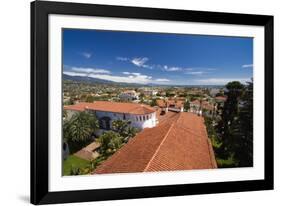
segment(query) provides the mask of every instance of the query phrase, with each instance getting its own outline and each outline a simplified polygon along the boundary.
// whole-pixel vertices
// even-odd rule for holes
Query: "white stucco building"
[[[189,112],[191,112],[197,114],[201,116],[204,115],[208,116],[213,115],[215,108],[215,106],[206,101],[203,101],[195,100],[190,102],[190,107]]]
[[[142,88],[140,89],[144,95],[149,96],[154,96],[159,92],[157,90],[150,88]]]
[[[170,111],[177,112],[183,112],[184,110],[184,101],[178,100],[170,100],[158,99],[157,101],[156,99],[157,106],[159,106],[162,110],[166,112]]]
[[[139,98],[138,93],[136,91],[132,90],[128,90],[123,92],[119,95],[120,100],[125,101],[131,101],[138,100]]]
[[[83,102],[73,105],[65,106],[64,108],[67,112],[67,118],[69,119],[75,113],[83,111],[87,111],[91,112],[96,115],[99,121],[100,129],[103,130],[110,130],[112,125],[112,121],[117,120],[127,120],[131,122],[131,126],[141,129],[147,128],[151,128],[156,126],[158,122],[155,109],[149,106],[135,103],[122,103],[118,102],[100,101],[96,101],[93,103],[87,103]]]

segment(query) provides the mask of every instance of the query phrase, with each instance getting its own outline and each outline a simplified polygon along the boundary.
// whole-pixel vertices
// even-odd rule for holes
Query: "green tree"
[[[154,107],[155,106],[157,105],[157,99],[155,98],[154,97],[151,101],[150,106]]]
[[[134,127],[129,126],[126,131],[126,133],[124,137],[123,138],[124,143],[126,143],[132,138],[139,132],[139,129]]]
[[[218,124],[217,128],[218,132],[218,137],[222,144],[220,148],[216,149],[216,153],[220,159],[234,159],[232,166],[238,166],[239,162],[239,158],[236,158],[239,151],[240,144],[241,142],[239,136],[245,131],[242,131],[239,111],[239,104],[243,94],[245,88],[239,81],[233,81],[235,82],[230,82],[226,85],[227,93],[226,91],[227,96],[227,100],[224,105],[221,119]]]
[[[96,131],[99,127],[98,122],[95,116],[86,111],[84,112],[80,112],[73,115],[70,120],[64,122],[63,130],[64,134],[64,138],[68,141],[78,142],[81,141],[85,141],[89,139],[95,130]]]
[[[129,126],[131,122],[127,120],[115,120],[113,121],[112,122],[112,129],[116,132],[122,136],[125,136],[126,135],[126,131]]]
[[[89,95],[88,94],[85,101],[88,102],[94,102],[95,98],[93,96]]]
[[[246,167],[253,166],[253,82],[248,82],[242,97],[241,98],[241,103],[239,111],[239,115],[236,121],[234,134],[236,143],[234,150],[235,148],[234,158],[238,160],[239,160],[239,166],[242,167]]]
[[[97,140],[100,144],[101,145],[99,149],[99,153],[103,156],[107,157],[109,156],[119,149],[122,145],[122,139],[120,135],[116,132],[112,131],[106,131],[108,132],[104,132]]]
[[[190,109],[190,101],[186,101],[184,104],[184,110],[187,111]]]
[[[122,137],[123,141],[123,143],[127,143],[128,142],[130,138],[134,137],[139,130],[137,128],[130,126],[131,122],[126,120],[114,120],[112,123],[112,129],[116,132]]]
[[[67,112],[64,108],[63,110],[63,118],[67,118],[68,116]]]
[[[216,130],[214,124],[215,120],[214,119],[207,116],[204,116],[204,120],[206,127],[209,139],[210,138],[212,143],[212,147],[213,146],[215,150],[219,148],[220,148],[221,144],[222,144],[220,140],[218,139]]]

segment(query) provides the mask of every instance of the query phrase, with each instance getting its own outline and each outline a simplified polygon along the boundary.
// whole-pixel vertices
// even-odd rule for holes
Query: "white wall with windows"
[[[156,118],[156,112],[148,114],[141,115],[124,113],[117,113],[101,111],[95,111],[95,113],[98,119],[100,119],[106,117],[110,118],[110,128],[112,125],[112,121],[115,120],[127,120],[131,122],[131,126],[136,127],[140,129],[149,128],[155,127],[157,123]]]

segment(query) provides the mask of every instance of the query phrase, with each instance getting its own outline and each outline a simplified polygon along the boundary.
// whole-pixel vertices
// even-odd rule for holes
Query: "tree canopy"
[[[96,117],[88,112],[84,111],[85,112],[80,112],[73,115],[70,120],[65,120],[63,126],[63,133],[64,139],[73,141],[75,142],[84,141],[88,140],[91,136],[99,127],[98,121],[97,121]]]
[[[246,86],[239,82],[235,81],[227,84],[226,86],[227,92],[226,91],[227,100],[224,104],[221,119],[218,123],[216,129],[218,138],[221,144],[220,148],[215,148],[216,155],[219,159],[224,160],[232,160],[232,162],[229,166],[234,166],[245,167],[253,165],[253,102],[253,82],[248,82]]]

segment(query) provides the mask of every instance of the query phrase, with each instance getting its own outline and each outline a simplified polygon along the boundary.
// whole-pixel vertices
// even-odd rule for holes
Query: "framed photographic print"
[[[31,203],[36,204],[60,203],[183,195],[217,193],[273,189],[273,16],[146,8],[55,2],[36,1],[31,3]]]

